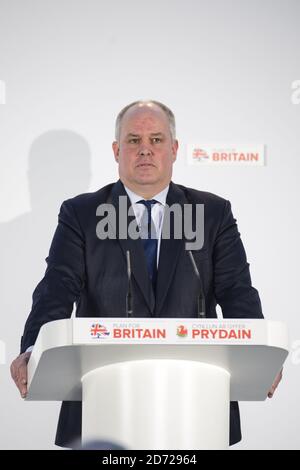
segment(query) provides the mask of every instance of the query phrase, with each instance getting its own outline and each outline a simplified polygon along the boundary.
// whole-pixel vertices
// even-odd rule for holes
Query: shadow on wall
[[[10,376],[9,366],[12,360],[19,354],[20,340],[25,321],[31,308],[31,299],[33,290],[44,274],[46,267],[45,261],[57,223],[57,216],[61,204],[64,200],[89,190],[91,171],[91,153],[87,141],[77,133],[67,130],[51,130],[39,136],[32,144],[28,157],[28,180],[31,210],[5,223],[0,223],[0,308],[1,314],[0,337],[6,353],[4,364],[0,366],[1,375],[0,402],[4,404],[0,409],[2,428],[0,432],[0,448],[36,448],[46,448],[54,446],[55,431],[58,413],[58,403],[37,402],[24,404]],[[31,428],[28,433],[28,422]]]
[[[0,240],[1,252],[0,277],[1,293],[0,297],[1,315],[1,329],[0,338],[6,346],[6,366],[7,370],[3,375],[2,389],[7,399],[7,420],[9,415],[9,409],[23,405],[17,393],[13,393],[14,384],[10,378],[9,367],[10,362],[19,354],[20,338],[23,331],[24,323],[31,308],[31,298],[33,290],[44,274],[46,267],[45,259],[57,224],[57,217],[61,203],[66,199],[89,190],[91,171],[91,153],[87,141],[77,133],[67,130],[51,130],[41,135],[31,145],[28,160],[28,180],[30,195],[31,211],[23,214],[8,222],[0,224]],[[18,423],[10,423],[10,428],[18,428]]]

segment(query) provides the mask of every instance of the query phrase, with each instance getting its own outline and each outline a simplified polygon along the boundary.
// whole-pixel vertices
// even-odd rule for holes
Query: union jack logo
[[[95,323],[94,325],[93,323],[90,329],[90,333],[93,338],[99,338],[104,336],[108,336],[110,334],[106,327],[105,326],[98,323]]]
[[[201,161],[203,159],[208,159],[209,157],[209,156],[205,150],[200,148],[195,148],[193,151],[193,159],[198,159],[196,160]]]

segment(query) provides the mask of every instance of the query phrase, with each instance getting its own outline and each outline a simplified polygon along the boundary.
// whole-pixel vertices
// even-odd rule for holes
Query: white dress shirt
[[[158,237],[157,256],[157,267],[158,265],[160,248],[162,227],[167,195],[169,189],[169,185],[159,193],[155,195],[151,199],[157,200],[157,204],[153,204],[151,211],[151,215],[155,228]],[[144,213],[147,209],[143,204],[137,202],[144,198],[137,194],[132,191],[124,185],[126,191],[131,202],[138,226],[140,227],[142,218]]]

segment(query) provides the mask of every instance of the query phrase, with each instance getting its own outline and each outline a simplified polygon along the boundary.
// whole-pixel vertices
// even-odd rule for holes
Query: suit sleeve
[[[231,206],[229,201],[225,201],[225,205],[222,220],[216,238],[214,248],[214,287],[216,299],[222,310],[223,318],[263,318],[262,310],[259,295],[256,289],[252,286],[249,267],[246,256],[245,250],[238,231],[237,225],[231,210]]]
[[[47,268],[44,277],[33,292],[33,298],[32,309],[26,322],[22,339],[21,340],[21,352],[25,352],[27,348],[35,343],[37,336],[42,325],[51,321],[67,318],[71,316],[74,304],[79,298],[80,294],[85,282],[85,274],[84,251],[85,248],[84,237],[74,210],[70,201],[65,201],[61,207],[58,219],[58,225],[53,238],[49,252],[49,256],[46,258]]]

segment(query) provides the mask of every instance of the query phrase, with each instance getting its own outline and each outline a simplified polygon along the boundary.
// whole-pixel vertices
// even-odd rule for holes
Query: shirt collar
[[[154,199],[161,204],[165,206],[166,205],[166,201],[167,195],[169,189],[169,185],[165,188],[159,193],[155,195],[154,195],[152,199]],[[132,205],[136,203],[142,199],[144,199],[143,197],[137,194],[132,191],[127,187],[124,184],[124,187],[127,193],[129,198]]]

